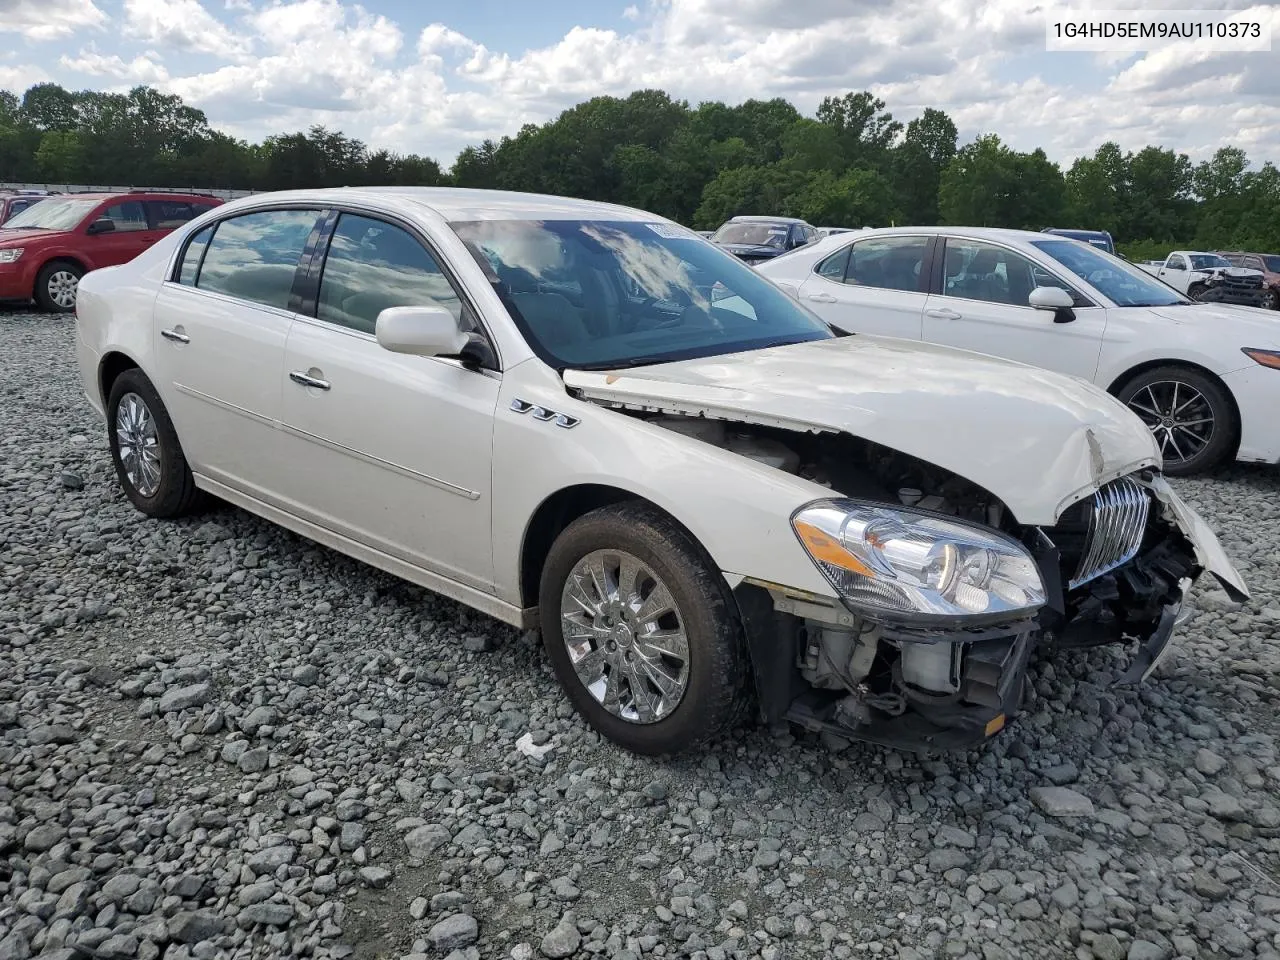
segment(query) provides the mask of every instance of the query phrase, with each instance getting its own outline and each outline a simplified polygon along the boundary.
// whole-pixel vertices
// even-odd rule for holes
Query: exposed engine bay
[[[1034,651],[1137,641],[1138,651],[1126,681],[1144,680],[1167,642],[1186,587],[1200,572],[1193,545],[1137,479],[1123,478],[1068,509],[1053,528],[1023,527],[996,497],[960,477],[912,457],[845,434],[811,433],[699,417],[636,414],[653,423],[832,489],[833,496],[907,506],[990,527],[1020,542],[1035,560],[1046,589],[1046,603],[1034,616],[970,627],[965,621],[926,626],[864,616],[821,598],[796,596],[775,585],[746,582],[737,591],[755,667],[761,710],[765,720],[789,719],[807,728],[895,746],[945,748],[971,745],[997,732],[1022,704],[1027,665]]]

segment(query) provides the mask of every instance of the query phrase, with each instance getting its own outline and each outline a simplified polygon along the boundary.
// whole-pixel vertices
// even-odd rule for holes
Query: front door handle
[[[814,302],[827,304],[837,302],[837,298],[831,295],[823,293],[807,294],[807,299]]]
[[[960,319],[962,315],[955,311],[948,308],[942,308],[940,309],[931,309],[926,311],[926,315],[933,318],[949,320],[953,320]]]
[[[308,387],[312,387],[324,390],[329,390],[331,386],[330,382],[325,380],[310,376],[309,374],[299,371],[294,371],[289,374],[290,379],[299,384]]]
[[[161,336],[173,342],[184,344],[190,343],[190,338],[184,333],[176,329],[161,329]]]

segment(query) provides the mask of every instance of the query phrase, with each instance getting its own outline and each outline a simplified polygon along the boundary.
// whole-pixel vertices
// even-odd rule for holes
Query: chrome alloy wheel
[[[148,498],[157,494],[161,481],[161,462],[156,421],[143,399],[135,393],[127,393],[121,397],[116,414],[116,442],[120,460],[129,482],[140,495]]]
[[[631,723],[646,724],[664,719],[679,705],[685,693],[689,677],[689,647],[683,617],[669,589],[646,564],[626,551],[596,550],[582,558],[571,570],[561,593],[561,630],[571,663],[581,683],[609,713]]]
[[[75,306],[79,278],[73,273],[67,270],[57,270],[49,275],[47,283],[47,292],[50,300],[61,308],[68,310]]]
[[[1210,402],[1197,390],[1183,381],[1157,381],[1142,388],[1128,401],[1128,405],[1147,425],[1160,445],[1164,460],[1184,463],[1194,458],[1205,449],[1213,438],[1216,423]]]

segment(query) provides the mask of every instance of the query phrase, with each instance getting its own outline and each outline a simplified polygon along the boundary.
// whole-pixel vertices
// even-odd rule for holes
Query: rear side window
[[[107,207],[99,214],[97,219],[106,219],[113,222],[115,232],[127,232],[144,231],[149,229],[146,214],[142,203],[138,201],[127,201]]]
[[[399,306],[444,306],[457,318],[461,316],[462,304],[457,294],[433,257],[418,240],[402,228],[380,220],[344,213],[340,218],[330,244],[321,280],[317,308],[318,319],[367,333],[374,333],[377,316],[384,309]]]
[[[190,202],[182,201],[161,200],[157,201],[146,201],[146,206],[151,219],[153,229],[166,230],[172,230],[188,222],[203,211],[197,211]]]
[[[214,225],[210,225],[197,232],[189,242],[183,257],[179,270],[178,283],[189,286],[195,286],[203,258],[214,229]]]
[[[852,245],[844,282],[851,285],[916,292],[920,291],[921,274],[930,239],[922,236],[906,237],[880,237],[857,242]]]
[[[819,275],[836,282],[843,282],[850,256],[851,246],[846,247],[822,261],[817,266],[816,271]]]
[[[316,210],[271,210],[247,214],[222,221],[215,226],[213,237],[208,243],[196,282],[198,288],[282,309],[288,308],[297,265],[317,218]]]

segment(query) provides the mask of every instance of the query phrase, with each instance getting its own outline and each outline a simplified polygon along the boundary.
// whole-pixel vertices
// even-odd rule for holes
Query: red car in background
[[[125,263],[176,228],[223,202],[209,195],[139,192],[114,194],[65,194],[45,198],[0,226],[0,300],[34,300],[43,309],[62,313],[74,310],[79,277],[96,268]]]

